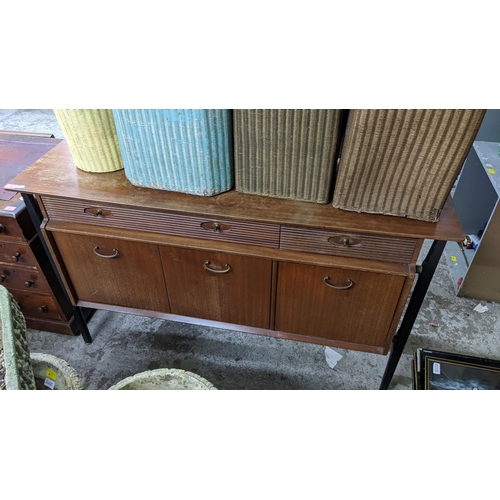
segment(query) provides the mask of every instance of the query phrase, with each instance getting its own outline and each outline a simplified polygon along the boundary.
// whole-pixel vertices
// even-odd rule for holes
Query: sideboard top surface
[[[224,218],[241,219],[253,221],[345,231],[441,240],[460,241],[464,238],[463,230],[451,197],[447,200],[439,222],[434,223],[387,215],[379,215],[353,212],[337,209],[330,204],[323,205],[305,202],[238,193],[234,190],[211,197],[203,197],[181,193],[135,187],[127,179],[123,170],[107,173],[90,173],[77,169],[66,141],[62,141],[27,169],[12,179],[7,188],[24,193],[84,200],[96,203],[120,205],[132,208],[178,212]]]

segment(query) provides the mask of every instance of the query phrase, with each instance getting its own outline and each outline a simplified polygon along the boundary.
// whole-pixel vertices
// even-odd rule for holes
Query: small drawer
[[[50,294],[50,288],[44,276],[43,275],[28,269],[20,267],[2,265],[4,266],[0,266],[0,283],[9,289],[18,289],[28,292],[43,293]]]
[[[33,294],[15,290],[10,290],[11,293],[20,306],[21,311],[24,315],[56,320],[61,320],[64,319],[60,316],[55,303],[50,296]]]
[[[0,240],[26,241],[26,238],[21,227],[20,227],[18,219],[11,217],[0,216]],[[30,227],[29,232],[32,237],[35,233],[35,229]]]
[[[281,227],[280,245],[281,249],[367,259],[401,263],[411,263],[418,239],[393,237],[322,230],[316,230],[292,227]]]
[[[37,261],[31,249],[28,245],[24,245],[19,243],[9,242],[5,242],[1,241],[0,244],[0,262],[5,263],[17,263],[21,265],[35,267],[37,266]]]
[[[81,223],[98,226],[143,231],[180,236],[246,244],[275,248],[279,248],[279,225],[248,222],[198,216],[182,215],[175,213],[159,212],[93,204],[89,202],[47,197],[42,200],[48,216],[52,220]]]

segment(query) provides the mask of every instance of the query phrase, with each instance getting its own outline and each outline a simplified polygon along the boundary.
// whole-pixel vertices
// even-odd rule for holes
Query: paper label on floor
[[[481,304],[478,304],[474,309],[474,311],[481,313],[488,311],[488,307]]]
[[[325,355],[327,363],[333,369],[343,356],[331,348],[326,346],[325,351]]]
[[[433,363],[433,372],[434,374],[438,374],[439,376],[440,372],[440,363]]]
[[[48,378],[45,378],[44,385],[45,386],[52,390],[55,388],[55,382],[52,380]]]

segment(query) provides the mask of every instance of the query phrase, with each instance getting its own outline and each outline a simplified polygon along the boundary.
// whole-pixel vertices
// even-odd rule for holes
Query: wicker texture
[[[0,284],[0,347],[3,347],[5,362],[5,384],[7,390],[36,390],[38,381],[39,386],[43,386],[47,370],[51,370],[56,373],[55,390],[80,390],[84,389],[82,381],[77,372],[64,360],[49,354],[39,353],[31,353],[26,339],[26,324],[24,316],[13,296],[4,286]]]
[[[39,383],[40,386],[43,386],[47,370],[51,370],[57,375],[54,390],[83,390],[84,388],[83,382],[81,378],[74,368],[68,364],[65,360],[49,354],[41,353],[31,353],[31,364],[35,379],[35,381]]]
[[[330,197],[334,163],[339,141],[341,110],[234,110],[235,178],[235,188],[238,192],[319,203],[327,203]]]
[[[123,165],[113,116],[111,109],[71,109],[61,110],[55,109],[54,112],[73,156],[77,168],[88,172],[103,173],[115,171],[123,169]]]
[[[109,388],[109,390],[217,390],[214,385],[204,378],[194,373],[178,369],[171,369],[161,368],[159,369],[146,371],[126,378]]]
[[[113,111],[127,179],[135,186],[163,190],[181,192],[202,196],[211,196],[230,190],[233,185],[232,144],[232,126],[230,109],[118,109]]]
[[[35,390],[35,379],[31,364],[30,353],[28,344],[26,340],[26,323],[23,315],[17,303],[10,292],[2,285],[0,285],[0,325],[1,341],[4,349],[5,367],[5,382],[7,390]]]
[[[352,110],[349,116],[345,140],[333,197],[333,207],[354,211],[400,216],[427,221],[436,222],[472,144],[486,110],[416,110]]]

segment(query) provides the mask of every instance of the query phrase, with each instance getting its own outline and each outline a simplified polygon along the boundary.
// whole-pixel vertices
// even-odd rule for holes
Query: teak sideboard
[[[344,211],[325,205],[228,192],[212,197],[207,197],[135,187],[127,180],[123,171],[101,174],[84,172],[76,168],[67,144],[63,141],[13,180],[10,188],[35,197],[43,215],[42,232],[74,305],[183,321],[191,321],[281,338],[383,354],[388,352],[416,275],[417,259],[424,239],[443,241],[462,241],[464,234],[450,197],[437,224],[397,217]]]

